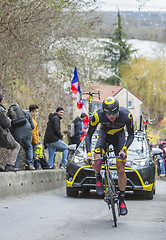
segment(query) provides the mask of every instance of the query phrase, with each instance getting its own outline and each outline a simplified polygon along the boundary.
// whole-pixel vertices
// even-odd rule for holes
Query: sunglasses
[[[107,115],[114,115],[118,112],[116,111],[114,112],[110,112],[104,113]]]

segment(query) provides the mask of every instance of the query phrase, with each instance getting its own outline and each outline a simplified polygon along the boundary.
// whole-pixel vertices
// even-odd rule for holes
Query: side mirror
[[[77,144],[72,144],[68,146],[68,150],[71,151],[76,151],[77,148]]]
[[[158,148],[152,148],[151,155],[151,157],[154,157],[155,155],[159,155],[163,153],[162,149]]]

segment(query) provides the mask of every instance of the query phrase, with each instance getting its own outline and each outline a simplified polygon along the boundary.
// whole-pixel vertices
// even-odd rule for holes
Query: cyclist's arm
[[[91,140],[92,136],[96,129],[99,122],[99,117],[97,112],[95,112],[90,123],[90,124],[86,137],[85,141],[86,143],[87,157],[91,156]]]
[[[97,126],[96,127],[94,126],[90,126],[86,136],[85,142],[86,142],[87,158],[89,156],[91,156],[91,139],[94,132]]]
[[[130,119],[129,120],[127,124],[126,124],[128,135],[128,136],[123,148],[125,151],[126,153],[127,151],[127,150],[133,141],[134,139],[134,130],[133,121],[133,117]]]

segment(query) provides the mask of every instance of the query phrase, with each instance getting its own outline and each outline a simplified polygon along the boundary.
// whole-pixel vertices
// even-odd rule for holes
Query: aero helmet
[[[112,97],[108,97],[103,101],[102,106],[104,112],[109,115],[110,114],[114,114],[119,111],[119,102],[116,98]]]

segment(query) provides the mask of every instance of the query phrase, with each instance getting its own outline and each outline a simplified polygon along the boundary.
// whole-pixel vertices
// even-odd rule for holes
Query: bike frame
[[[109,210],[112,209],[112,214],[115,228],[116,226],[117,228],[117,216],[115,207],[117,204],[118,216],[119,214],[119,202],[118,197],[117,188],[112,178],[112,176],[109,167],[108,160],[109,156],[107,155],[104,159],[104,164],[101,166],[104,166],[104,172],[105,170],[104,179],[105,194],[104,201],[107,203]],[[116,155],[115,157],[112,158],[116,158]]]
[[[95,161],[102,160],[103,162],[102,166],[104,171],[104,194],[105,192],[104,201],[107,203],[109,210],[112,209],[112,214],[115,228],[116,226],[117,228],[117,216],[115,206],[117,205],[118,214],[120,217],[119,212],[119,202],[118,197],[117,188],[112,178],[109,167],[108,159],[113,158],[117,158],[120,156],[109,156],[109,152],[103,157],[92,160]]]

